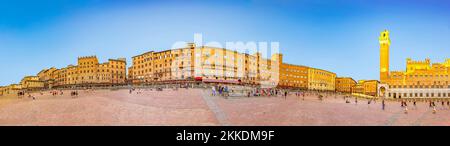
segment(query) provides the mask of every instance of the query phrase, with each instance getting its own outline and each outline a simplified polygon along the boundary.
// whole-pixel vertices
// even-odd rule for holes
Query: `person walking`
[[[415,98],[413,101],[414,110],[415,109],[417,109],[416,102]]]
[[[407,105],[405,105],[404,112],[406,114],[408,114],[408,110]]]
[[[227,97],[228,97],[229,93],[229,89],[228,86],[225,86],[224,89],[224,96]]]
[[[212,96],[216,96],[216,90],[215,86],[212,86],[212,90],[211,88],[212,92]]]
[[[382,103],[382,109],[384,112],[385,108],[385,100],[383,98]]]
[[[434,105],[433,107],[433,114],[436,114],[437,111]]]
[[[285,101],[287,99],[288,91],[285,91],[284,95]]]
[[[408,114],[407,102],[405,101],[403,101],[404,111],[405,114]]]
[[[223,89],[225,89],[221,86],[219,86],[219,95],[222,96],[223,96]]]

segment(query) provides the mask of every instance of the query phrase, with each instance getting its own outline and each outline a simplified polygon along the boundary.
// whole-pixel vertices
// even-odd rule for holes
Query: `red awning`
[[[195,81],[202,81],[202,77],[195,77]]]
[[[218,83],[232,83],[236,84],[240,83],[239,80],[226,80],[212,79],[203,79],[203,82]]]

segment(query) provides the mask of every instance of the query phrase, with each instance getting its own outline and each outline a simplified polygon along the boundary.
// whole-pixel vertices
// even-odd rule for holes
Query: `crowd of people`
[[[428,106],[432,111],[435,114],[437,111],[437,107],[438,107],[436,103],[441,103],[440,110],[450,110],[450,99],[390,99],[391,101],[400,103],[400,106],[403,110],[405,114],[408,114],[408,111],[411,110],[416,110],[418,109],[418,105],[419,103],[428,104]],[[381,109],[384,110],[386,109],[386,101],[384,101],[388,99],[384,99],[380,98],[381,99],[375,98],[371,98],[373,99],[367,99],[368,102],[367,102],[369,106],[372,103],[376,103],[377,100],[381,100]],[[348,101],[349,96],[344,96],[344,100],[346,97],[346,103],[350,103],[349,99]],[[354,97],[355,101],[353,102],[356,104],[358,104],[358,97]]]
[[[305,90],[295,90],[276,88],[265,88],[255,87],[251,88],[239,86],[238,87],[232,86],[231,87],[226,85],[214,85],[210,86],[212,96],[222,96],[226,97],[230,96],[231,93],[244,93],[239,95],[242,95],[240,96],[251,97],[282,97],[286,100],[288,96],[293,95],[300,98],[304,101],[306,96],[318,96],[319,100],[323,100],[324,97],[329,97],[333,95],[336,97],[336,95],[330,92],[309,91]]]
[[[224,85],[213,85],[215,86],[211,86],[212,94],[212,96],[221,96],[228,97],[230,94],[230,90],[228,86]]]
[[[288,96],[292,95],[299,98],[301,100],[305,100],[305,97],[312,97],[316,96],[319,101],[324,101],[325,98],[332,97],[336,98],[339,96],[343,97],[345,103],[352,103],[351,99],[353,99],[353,103],[356,105],[358,104],[358,100],[365,99],[362,101],[367,101],[367,105],[376,104],[380,99],[381,109],[386,111],[387,101],[388,99],[376,98],[363,98],[350,95],[333,92],[314,91],[300,90],[293,90],[274,88],[256,88],[256,87],[246,91],[246,97],[256,97],[260,96],[265,97],[283,97],[285,100]],[[408,114],[408,110],[417,110],[419,102],[428,103],[433,113],[437,113],[437,103],[441,103],[440,109],[443,110],[450,109],[450,99],[443,99],[439,100],[435,99],[423,99],[419,100],[415,99],[390,99],[388,100],[392,102],[399,102],[401,107],[406,115]],[[224,85],[214,85],[216,86],[211,86],[212,96],[227,96],[230,91],[228,86]],[[411,106],[410,109],[408,109],[408,105]]]
[[[254,88],[254,89],[247,91],[247,95],[248,97],[255,96],[269,96],[269,97],[273,96],[277,96],[281,94],[282,92],[281,90],[274,88]]]
[[[78,95],[78,91],[76,89],[75,91],[71,91],[71,96],[73,97],[77,97]]]
[[[408,104],[412,103],[412,109],[416,110],[417,109],[417,102],[419,102],[428,103],[428,107],[432,109],[433,113],[436,113],[437,111],[437,107],[436,103],[441,103],[440,110],[443,110],[450,109],[450,99],[439,99],[441,100],[435,99],[424,99],[417,101],[417,99],[409,99],[405,100],[400,100],[401,106],[404,110],[405,114],[409,113],[408,112]]]
[[[403,110],[405,114],[408,114],[409,109],[410,110],[417,110],[418,108],[418,104],[420,103],[427,104],[428,102],[428,107],[432,110],[433,114],[437,112],[437,107],[436,103],[441,103],[440,110],[450,110],[450,99],[389,99],[389,100],[394,102],[399,102],[400,106]],[[381,109],[384,110],[386,109],[386,99],[387,101],[388,99],[378,98],[371,98],[366,100],[369,106],[372,103],[376,103],[377,100],[381,100]],[[352,96],[344,96],[345,102],[347,103],[351,103],[349,99]],[[354,99],[354,103],[358,105],[358,97],[353,97]]]
[[[145,91],[159,91],[170,90],[170,89],[174,91],[176,91],[181,88],[186,90],[190,88],[189,87],[188,85],[181,85],[177,86],[171,85],[173,86],[150,86],[140,87],[138,88],[132,87],[128,89],[129,93],[129,94],[133,94],[133,93],[137,94],[141,94]]]
[[[64,92],[61,90],[57,91],[59,90],[53,90],[49,92],[53,95],[51,96],[64,95]]]
[[[40,95],[42,96],[44,95],[46,91],[37,91],[33,92],[29,91],[20,91],[17,93],[17,97],[20,99],[21,99],[26,96],[31,99],[36,100],[36,95]],[[51,90],[47,92],[54,97],[60,95],[58,96],[63,96],[64,94],[64,90]],[[78,90],[70,90],[70,93],[71,97],[77,97],[79,94]],[[90,92],[89,90],[85,90],[85,92]]]
[[[316,97],[320,101],[324,101],[326,98],[334,96],[335,98],[339,96],[343,97],[345,103],[352,103],[352,97],[353,99],[353,103],[357,105],[359,99],[363,99],[367,100],[367,105],[376,104],[377,100],[381,100],[381,109],[384,110],[386,109],[386,100],[400,103],[400,106],[407,115],[409,110],[418,110],[418,104],[422,103],[428,104],[428,106],[435,114],[439,108],[439,110],[450,110],[450,99],[394,99],[372,98],[362,98],[355,96],[347,94],[343,94],[334,92],[314,91],[304,90],[293,90],[277,88],[267,88],[253,87],[251,88],[242,86],[238,87],[227,85],[216,84],[210,86],[212,96],[228,97],[232,94],[240,91],[241,96],[252,97],[281,97],[285,99],[289,96],[292,95],[299,98],[299,100],[305,100],[305,97]],[[24,91],[20,91],[16,94],[19,99],[26,96],[31,99],[36,100],[36,96],[30,92]],[[50,90],[49,94],[53,96],[64,95],[64,90]],[[135,92],[137,94],[141,94],[144,89],[129,88],[129,93],[131,94]],[[78,90],[70,90],[70,97],[76,97],[79,95]],[[188,88],[188,85],[183,86],[174,86],[173,90],[178,90],[178,88]],[[155,91],[163,91],[162,87],[159,86],[154,88]],[[84,92],[89,93],[94,92],[94,89],[85,89]],[[39,91],[40,95],[44,95],[44,91]],[[146,88],[146,90],[153,90],[153,88]],[[439,103],[441,105],[438,107]]]

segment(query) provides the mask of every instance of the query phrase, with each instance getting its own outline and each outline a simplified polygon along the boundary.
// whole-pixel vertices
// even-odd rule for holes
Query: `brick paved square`
[[[386,110],[381,110],[381,102],[367,104],[367,100],[359,99],[357,105],[352,98],[348,104],[341,96],[330,96],[321,101],[315,96],[308,96],[303,99],[294,95],[289,95],[286,99],[281,97],[235,97],[225,98],[217,96],[210,96],[209,90],[197,89],[184,89],[159,91],[142,89],[140,95],[136,92],[130,93],[126,90],[109,91],[111,90],[81,91],[79,97],[73,97],[69,95],[53,96],[49,93],[42,95],[35,93],[36,100],[25,97],[21,99],[14,97],[1,97],[0,102],[0,125],[264,125],[342,125],[346,126],[357,125],[442,125],[450,125],[450,107],[442,107],[439,103],[437,107],[438,111],[434,114],[428,104],[419,102],[415,109],[410,103],[409,112],[405,114],[399,103],[390,101],[386,103]]]

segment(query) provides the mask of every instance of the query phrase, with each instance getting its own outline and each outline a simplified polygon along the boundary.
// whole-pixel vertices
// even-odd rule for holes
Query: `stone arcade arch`
[[[378,94],[379,97],[384,98],[388,98],[389,96],[388,97],[389,86],[386,84],[378,84],[377,90]]]

